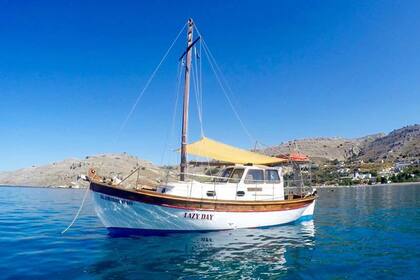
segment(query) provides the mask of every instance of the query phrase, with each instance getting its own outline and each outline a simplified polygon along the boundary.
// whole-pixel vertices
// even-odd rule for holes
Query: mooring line
[[[84,195],[82,202],[75,216],[70,224],[66,229],[61,232],[61,234],[63,234],[69,229],[70,229],[73,224],[74,224],[78,217],[84,205],[85,201],[87,197],[87,195],[89,192],[89,187],[87,187],[85,192]]]

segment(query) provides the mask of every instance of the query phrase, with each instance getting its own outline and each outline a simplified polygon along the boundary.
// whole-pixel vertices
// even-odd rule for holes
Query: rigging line
[[[152,81],[157,72],[164,61],[181,34],[184,30],[186,26],[186,24],[185,23],[175,38],[172,42],[170,46],[167,50],[157,66],[154,70],[149,78],[146,83],[144,87],[138,96],[130,111],[129,112],[121,126],[119,131],[121,134],[121,132],[125,127],[128,121],[135,110],[137,105],[143,96],[148,87]]]
[[[169,147],[170,146],[172,145],[171,141],[168,139],[172,139],[172,138],[175,133],[175,129],[176,117],[178,110],[178,102],[181,91],[181,82],[182,70],[185,65],[185,62],[183,58],[179,63],[180,68],[179,77],[177,88],[176,102],[174,104],[174,108],[172,116],[172,122],[171,127],[170,134],[167,141]],[[173,149],[170,148],[166,150],[172,149],[174,151],[178,148],[179,148],[178,144],[175,144],[175,146]],[[174,156],[169,159],[173,161],[176,157],[175,158]],[[168,177],[170,172],[168,169]],[[165,157],[166,155],[166,151],[165,151]],[[162,162],[163,164],[163,159]]]
[[[204,136],[203,124],[202,119],[202,108],[200,107],[199,98],[200,100],[199,94],[200,96],[199,89],[199,84],[197,80],[198,73],[197,72],[197,68],[192,62],[191,67],[193,71],[192,72],[192,78],[194,86],[194,90],[196,103],[200,125],[200,131],[202,139]]]
[[[164,158],[165,158],[169,143],[169,139],[171,138],[174,133],[175,121],[177,111],[177,107],[180,93],[181,78],[182,72],[182,62],[181,60],[178,64],[176,87],[175,89],[176,91],[176,96],[172,113],[171,126],[170,130],[168,131],[166,136],[164,149],[162,154],[161,163],[160,165],[164,164],[163,163]]]
[[[197,106],[200,110],[200,116],[202,108],[200,100],[201,100],[200,84],[199,75],[199,68],[197,48],[195,46],[194,50],[195,54],[195,64],[194,71],[196,86],[195,84],[196,90],[196,95],[197,101],[196,99]]]
[[[203,88],[202,69],[202,45],[203,43],[201,39],[199,43],[198,59],[197,59],[199,62],[199,82],[200,100],[200,104],[202,112],[202,118],[203,116]],[[202,38],[201,34],[195,24],[194,27],[201,38]]]
[[[180,67],[179,79],[177,87],[177,94],[176,101],[174,105],[174,109],[172,117],[171,131],[169,132],[171,133],[169,139],[170,137],[171,139],[175,132],[176,114],[177,114],[178,102],[181,90],[181,84],[182,66],[184,65],[182,61]]]
[[[214,64],[215,68],[219,74],[221,78],[221,80],[224,84],[227,89],[226,93],[231,96],[230,98],[232,102],[232,106],[236,106],[234,104],[238,105],[238,103],[236,99],[236,96],[230,86],[223,74],[223,73],[219,66],[210,49],[205,41],[203,39],[203,44],[205,52],[207,50],[209,56]],[[252,139],[253,139],[252,142],[255,142],[255,137],[254,137],[251,135]],[[250,135],[251,134],[250,131],[246,128],[246,129]],[[239,117],[239,112],[238,115]]]
[[[197,110],[198,118],[201,124],[200,112],[200,109],[198,105],[197,99],[198,99],[197,87],[197,83],[195,75],[195,69],[194,64],[195,63],[191,62],[191,70],[192,86],[193,86],[192,91],[194,92],[196,104]]]
[[[265,149],[269,149],[280,154],[284,154],[283,153],[278,147],[280,145],[275,146],[271,146],[263,143],[261,141],[257,141],[257,143],[255,143],[261,147],[261,148]]]
[[[199,61],[199,78],[198,76],[199,84],[200,102],[201,114],[202,120],[203,118],[203,93],[202,82],[203,84],[202,77],[202,61],[201,56],[202,54],[201,49],[202,47],[201,42],[200,40],[199,48],[199,52],[197,61]]]
[[[253,137],[243,122],[229,97],[227,92],[223,86],[223,84],[222,79],[223,79],[226,86],[233,96],[235,96],[235,95],[232,90],[227,81],[224,77],[222,72],[216,61],[203,37],[198,29],[196,25],[195,24],[195,28],[197,32],[201,39],[201,43],[203,44],[203,48],[206,55],[209,61],[209,63],[213,71],[214,72],[219,84],[220,85],[225,96],[231,108],[241,125],[244,131],[253,144],[254,143],[256,142],[255,137]],[[219,75],[223,78],[221,79],[217,76]],[[215,65],[214,67],[212,64],[212,60]],[[219,73],[218,75],[216,69],[220,72]]]
[[[203,104],[202,100],[203,100],[202,92],[201,67],[201,55],[198,48],[197,58],[196,59],[197,73],[198,87],[199,97],[200,97],[198,101],[199,105],[200,105],[202,118],[203,118]]]
[[[71,228],[71,227],[75,222],[79,216],[82,209],[84,205],[86,199],[89,192],[89,187],[87,187],[85,192],[84,195],[82,202],[77,212],[72,221],[68,226],[68,227],[61,232],[61,234],[64,234],[67,230]]]
[[[200,69],[200,56],[197,52],[197,48],[195,48],[195,58],[196,56],[195,64],[195,69],[194,67],[195,72],[195,76],[197,84],[197,86],[196,86],[199,99],[198,101],[199,101],[201,112],[202,110],[202,103],[201,101],[202,97],[201,95],[202,93],[200,89],[201,85]]]
[[[198,34],[202,40],[203,47],[207,49],[209,54],[213,61],[215,65],[215,67],[218,71],[222,79],[222,80],[230,93],[235,100],[236,96],[232,89],[231,88],[227,80],[224,76],[215,58],[200,32],[199,31],[196,25],[195,26],[196,30]]]
[[[205,49],[207,49],[208,52],[214,64],[216,69],[219,73],[222,79],[222,80],[227,88],[231,95],[236,98],[236,96],[230,86],[223,74],[223,73],[220,68],[210,49],[205,41],[203,39],[203,45]]]
[[[198,63],[196,63],[195,71],[197,79],[197,90],[198,96],[196,95],[197,104],[197,108],[200,108],[200,123],[201,135],[202,139],[204,137],[203,120],[203,100],[202,79],[202,44],[200,40],[198,55],[197,52],[197,46],[195,49],[196,57],[196,61],[198,61]],[[210,159],[207,157],[205,157],[207,163],[207,167],[210,168]]]
[[[219,84],[222,89],[222,91],[228,102],[231,108],[239,122],[242,128],[252,143],[255,143],[255,139],[250,133],[244,124],[227,93],[225,88],[222,82],[211,61],[208,53],[204,44],[204,51],[210,63],[209,63],[212,69],[215,74],[217,80]]]
[[[202,84],[200,71],[201,63],[201,59],[199,54],[197,52],[196,57],[196,65],[195,69],[197,84],[197,95],[198,93],[197,100],[197,105],[200,109],[200,114],[202,130],[202,135],[200,136],[204,137],[203,120],[203,108],[202,97],[201,82]]]

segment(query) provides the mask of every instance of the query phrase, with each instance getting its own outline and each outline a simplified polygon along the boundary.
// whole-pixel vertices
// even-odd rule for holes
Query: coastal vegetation
[[[420,166],[418,162],[406,163],[404,167],[400,167],[398,163],[384,162],[386,163],[377,163],[357,164],[351,163],[327,164],[312,170],[312,184],[319,185],[357,185],[366,184],[370,185],[375,184],[398,183],[407,182],[420,182]]]
[[[394,183],[401,182],[419,182],[420,180],[420,166],[418,165],[414,166],[412,166],[408,167],[400,173],[392,175],[389,179],[390,181]]]

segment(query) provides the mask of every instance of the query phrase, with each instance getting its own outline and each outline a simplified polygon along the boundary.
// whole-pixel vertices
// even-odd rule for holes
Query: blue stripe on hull
[[[313,215],[304,215],[306,216],[302,216],[297,220],[296,221],[296,222],[300,222],[313,220]]]
[[[120,228],[118,227],[110,227],[106,229],[109,231],[109,235],[113,237],[118,237],[139,236],[164,236],[176,233],[204,233],[214,231],[225,231],[223,230],[164,230],[142,229]]]
[[[205,233],[219,231],[235,230],[233,229],[211,230],[167,230],[145,229],[119,228],[120,227],[109,227],[108,229],[110,237],[117,237],[140,236],[164,236],[172,234],[187,233]],[[273,225],[258,227],[253,228],[256,229],[267,229],[275,227],[279,227],[285,225],[296,224],[304,221],[308,221],[313,219],[313,215],[305,215],[296,220],[289,223],[281,224],[277,225]]]

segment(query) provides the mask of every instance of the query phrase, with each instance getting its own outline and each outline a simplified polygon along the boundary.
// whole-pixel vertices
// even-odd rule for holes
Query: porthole
[[[239,197],[243,197],[245,194],[245,192],[243,191],[237,191],[236,195]]]
[[[207,193],[207,196],[212,197],[214,197],[216,195],[215,191],[207,191],[206,195]]]

